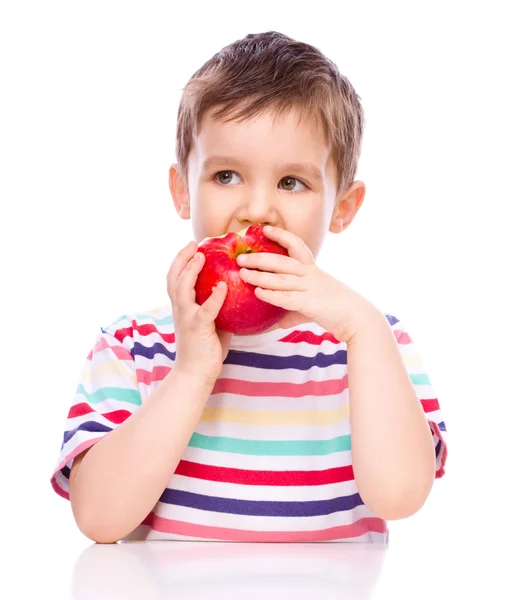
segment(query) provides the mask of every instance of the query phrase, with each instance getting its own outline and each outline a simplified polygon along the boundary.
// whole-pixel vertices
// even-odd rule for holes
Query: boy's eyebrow
[[[310,163],[288,163],[276,166],[281,170],[305,174],[313,179],[321,182],[324,178],[320,170],[314,165]],[[211,156],[204,161],[202,167],[204,171],[216,166],[226,166],[228,163],[242,167],[248,167],[248,165],[235,157],[229,156]]]

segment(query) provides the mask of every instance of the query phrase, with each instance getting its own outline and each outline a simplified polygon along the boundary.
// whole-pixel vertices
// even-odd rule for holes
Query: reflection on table
[[[355,543],[253,544],[216,542],[135,541],[109,545],[92,544],[82,552],[75,563],[72,586],[72,596],[74,600],[134,599],[155,600],[166,598],[196,598],[251,599],[279,593],[285,598],[306,599],[318,595],[325,599],[369,599],[378,580],[388,545]]]

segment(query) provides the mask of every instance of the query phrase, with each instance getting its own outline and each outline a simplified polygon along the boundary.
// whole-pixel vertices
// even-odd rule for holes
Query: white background
[[[50,585],[64,594],[76,556],[90,543],[75,527],[69,504],[52,491],[49,481],[60,447],[65,420],[81,368],[99,329],[127,312],[142,311],[167,303],[166,273],[177,251],[192,238],[190,223],[177,217],[167,185],[168,167],[175,159],[175,122],[180,93],[191,74],[222,47],[248,34],[274,29],[320,48],[351,81],[361,98],[367,120],[358,177],[368,185],[364,204],[351,226],[341,236],[329,233],[318,264],[403,321],[418,347],[438,397],[450,437],[447,472],[422,510],[408,520],[390,523],[392,544],[405,550],[405,570],[383,572],[384,586],[417,584],[412,565],[426,560],[424,587],[436,595],[456,584],[501,577],[500,562],[513,548],[501,546],[513,537],[512,450],[513,406],[513,185],[513,41],[509,2],[309,2],[33,2],[4,2],[0,9],[0,170],[2,285],[2,522],[4,543],[23,543],[10,557],[10,571],[41,590]],[[31,547],[38,548],[31,578],[22,561]]]

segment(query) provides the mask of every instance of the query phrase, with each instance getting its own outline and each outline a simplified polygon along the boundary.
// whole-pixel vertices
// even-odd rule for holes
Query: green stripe
[[[169,325],[173,323],[172,315],[169,315],[160,319],[153,314],[147,313],[135,313],[130,315],[133,318],[138,322],[141,322],[145,320],[149,320],[153,321],[158,325]],[[121,316],[104,328],[108,331],[115,327],[119,323],[128,319],[130,314],[126,314]]]
[[[173,323],[172,316],[169,315],[160,319],[153,314],[147,313],[138,313],[133,315],[138,322],[148,319],[154,321],[158,325],[169,325]]]
[[[109,328],[126,319],[128,315],[126,314],[121,316],[120,317],[110,324],[108,328]]]
[[[139,391],[135,390],[117,387],[103,387],[92,393],[88,393],[81,383],[76,390],[76,394],[81,394],[85,396],[88,403],[95,404],[106,400],[111,399],[136,405],[142,405],[141,395]]]
[[[225,437],[211,437],[196,433],[193,434],[188,445],[191,447],[223,452],[249,455],[270,456],[305,456],[326,455],[342,451],[349,451],[351,447],[351,436],[347,435],[325,440],[298,440],[278,441],[248,440]]]
[[[426,374],[410,374],[411,382],[415,385],[430,385],[430,381],[428,375]]]

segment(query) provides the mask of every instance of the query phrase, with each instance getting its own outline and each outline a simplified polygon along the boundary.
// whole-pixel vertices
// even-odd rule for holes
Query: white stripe
[[[431,385],[421,384],[413,384],[413,386],[419,399],[432,399],[437,398]],[[417,373],[415,373],[409,373],[413,375]]]
[[[94,410],[83,415],[78,415],[74,417],[68,417],[66,421],[66,430],[70,430],[73,429],[83,422],[90,420],[98,420],[98,417],[102,417],[104,423],[114,428],[118,425],[103,417],[103,413],[108,413],[121,410],[133,413],[141,406],[127,402],[116,400],[109,398],[101,402],[93,404],[88,403],[84,397],[84,400],[78,399],[73,404],[73,406],[84,402]]]
[[[55,474],[55,478],[56,482],[61,489],[69,493],[69,480],[63,475],[61,471],[57,471]]]
[[[231,348],[230,350],[234,355],[241,354],[261,354],[267,357],[284,357],[291,358],[294,356],[312,358],[319,354],[327,356],[332,356],[341,350],[347,349],[340,344],[335,344],[326,339],[320,344],[311,344],[307,342],[299,342],[295,340],[291,342],[283,342],[278,340],[271,345],[268,343],[264,346],[259,346],[255,347],[249,346],[245,348]],[[316,335],[321,334],[309,331],[307,332]]]
[[[425,413],[426,417],[428,421],[433,421],[438,425],[443,420],[442,417],[440,409],[437,409],[437,410]],[[444,436],[445,431],[441,431],[441,432]]]
[[[350,434],[350,421],[347,419],[331,425],[293,425],[289,426],[277,425],[264,426],[244,425],[227,422],[199,422],[196,428],[196,432],[203,435],[218,437],[225,437],[238,438],[248,440],[273,440],[277,441],[296,440],[326,440],[341,436]]]
[[[311,531],[351,524],[364,517],[376,517],[367,506],[361,505],[352,510],[337,512],[332,514],[312,517],[271,517],[240,515],[207,511],[191,508],[166,504],[159,501],[154,511],[158,516],[172,520],[177,520],[198,525],[258,531]]]
[[[109,427],[113,429],[117,426],[99,413],[95,412],[89,412],[89,413],[70,418],[67,419],[65,429],[66,431],[70,431],[76,428],[85,423],[89,422],[93,422],[101,424]],[[109,408],[107,412],[109,412],[113,409]]]
[[[248,485],[204,480],[178,475],[174,475],[168,487],[197,494],[223,498],[262,501],[310,501],[327,500],[333,498],[353,495],[357,493],[357,488],[354,480],[334,484],[299,486],[282,486]]]
[[[228,364],[224,364],[219,377],[253,382],[263,382],[293,383],[297,384],[312,380],[317,381],[323,381],[331,379],[342,379],[347,372],[347,366],[342,364],[335,364],[324,367],[313,366],[304,371],[293,368],[283,369],[274,369],[252,366]]]
[[[306,471],[317,470],[323,470],[350,465],[352,461],[351,451],[345,451],[319,456],[258,456],[215,451],[198,448],[187,447],[181,459],[206,465],[240,469],[257,470],[273,470],[277,471],[294,470],[302,470]]]
[[[323,396],[308,395],[300,397],[264,396],[246,396],[237,394],[227,393],[211,395],[206,404],[206,408],[218,408],[223,407],[254,411],[304,411],[335,410],[348,403],[348,388],[341,393]]]

